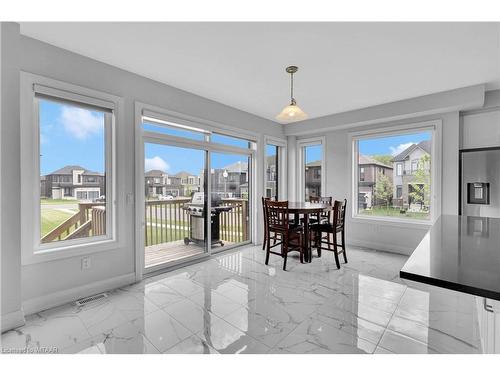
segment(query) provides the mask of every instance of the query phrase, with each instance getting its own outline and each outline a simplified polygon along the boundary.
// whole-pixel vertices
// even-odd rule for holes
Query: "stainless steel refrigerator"
[[[500,218],[500,148],[488,148],[490,149],[470,150],[461,150],[461,188],[460,192],[461,200],[461,214],[465,216],[472,216],[493,217]]]

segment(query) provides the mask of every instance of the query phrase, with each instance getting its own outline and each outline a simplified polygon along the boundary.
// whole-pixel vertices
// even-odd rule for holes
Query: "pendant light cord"
[[[295,73],[290,73],[291,75],[291,101],[292,105],[294,103],[293,92],[293,74]]]

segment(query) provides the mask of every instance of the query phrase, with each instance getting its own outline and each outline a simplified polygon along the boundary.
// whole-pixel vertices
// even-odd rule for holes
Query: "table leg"
[[[309,247],[309,216],[306,212],[304,215],[304,245],[305,261],[309,263],[311,262],[311,255]]]

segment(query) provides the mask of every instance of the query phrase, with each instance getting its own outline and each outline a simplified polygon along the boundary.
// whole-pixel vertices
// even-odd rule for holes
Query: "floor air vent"
[[[101,293],[96,295],[83,298],[76,301],[75,304],[77,306],[81,306],[100,300],[104,298],[107,298],[107,294],[105,293]]]

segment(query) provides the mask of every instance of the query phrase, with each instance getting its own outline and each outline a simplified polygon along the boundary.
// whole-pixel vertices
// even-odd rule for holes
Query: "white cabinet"
[[[462,118],[462,143],[461,148],[465,149],[500,146],[500,113],[499,109],[494,111],[466,114]]]
[[[496,354],[500,354],[500,301],[497,301],[480,297],[476,297],[476,306],[478,318],[478,325],[483,353]]]

